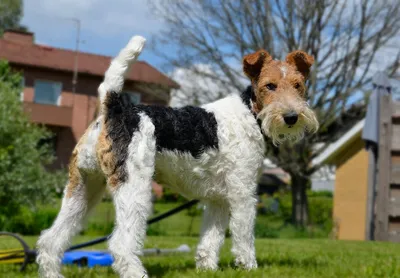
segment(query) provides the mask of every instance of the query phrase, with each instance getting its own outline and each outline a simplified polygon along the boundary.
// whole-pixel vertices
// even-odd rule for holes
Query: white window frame
[[[61,104],[62,91],[62,87],[63,83],[61,82],[51,80],[41,79],[35,79],[34,82],[34,93],[33,102],[36,103],[35,101],[36,89],[36,83],[37,81],[42,82],[46,82],[58,84],[60,85],[60,93],[57,99],[57,103],[55,104],[47,104],[39,103],[37,104],[49,105],[53,105],[60,106]]]

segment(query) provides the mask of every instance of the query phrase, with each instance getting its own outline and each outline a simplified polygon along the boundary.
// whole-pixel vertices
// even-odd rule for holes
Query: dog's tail
[[[112,60],[110,65],[105,74],[103,82],[100,85],[98,89],[99,99],[100,113],[102,113],[103,107],[106,100],[108,94],[112,92],[120,93],[123,88],[125,76],[129,71],[130,67],[137,59],[142,51],[146,41],[146,39],[140,36],[135,36],[130,39],[128,44],[122,49],[116,57]]]

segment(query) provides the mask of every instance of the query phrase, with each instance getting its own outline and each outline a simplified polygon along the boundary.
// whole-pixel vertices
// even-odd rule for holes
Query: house
[[[20,72],[23,76],[23,89],[21,96],[25,111],[29,113],[31,121],[47,126],[54,134],[54,138],[50,139],[56,158],[53,167],[60,168],[67,165],[71,153],[76,143],[94,118],[97,105],[97,89],[110,62],[111,57],[79,52],[40,45],[34,42],[34,34],[29,32],[6,30],[0,41],[0,59],[7,60],[12,68]],[[179,88],[178,84],[144,61],[138,61],[132,68],[127,76],[124,91],[126,98],[135,103],[169,105],[171,89]]]
[[[318,164],[323,163],[328,165],[332,165],[336,168],[334,182],[334,193],[333,216],[334,221],[337,228],[336,234],[337,239],[356,240],[366,240],[367,214],[368,190],[368,153],[365,148],[365,144],[361,136],[365,122],[365,118],[357,123],[341,137],[335,142],[327,147],[325,151],[314,160],[312,164]]]

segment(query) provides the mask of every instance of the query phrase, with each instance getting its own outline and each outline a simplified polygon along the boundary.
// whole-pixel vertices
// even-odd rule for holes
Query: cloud
[[[171,78],[178,82],[182,88],[172,91],[171,106],[178,107],[186,105],[201,105],[218,99],[232,93],[239,93],[237,89],[229,85],[229,82],[224,82],[221,74],[219,75],[222,80],[215,79],[207,76],[216,76],[216,73],[212,66],[207,64],[196,64],[189,68],[177,68],[170,73]],[[246,86],[244,83],[243,88]]]
[[[156,32],[162,27],[162,22],[153,17],[146,0],[120,0],[112,2],[108,0],[60,0],[56,1],[52,0],[31,0],[25,2],[23,23],[37,25],[45,26],[50,29],[58,27],[48,23],[60,22],[64,19],[69,18],[79,18],[82,23],[82,28],[86,30],[101,36],[106,37],[110,34],[114,34],[130,32],[138,32],[151,33]]]
[[[195,104],[199,105],[207,102],[218,97],[214,92],[218,89],[218,85],[209,78],[200,76],[195,72],[198,71],[208,73],[212,73],[211,66],[204,64],[199,64],[189,68],[177,68],[170,74],[171,78],[180,84],[180,89],[172,91],[171,101],[170,105],[176,107],[187,105]]]
[[[28,27],[29,30],[35,34],[35,42],[55,47],[70,49],[75,49],[76,45],[77,31],[77,25],[71,18],[79,19],[81,24],[80,41],[79,47],[80,51],[111,56],[115,56],[119,51],[129,40],[132,35],[141,35],[149,39],[162,28],[162,24],[161,20],[154,17],[146,0],[119,0],[115,1],[105,0],[30,0],[24,2],[24,16],[22,20],[22,24]],[[141,59],[156,65],[160,62],[154,54],[150,51],[150,44],[141,55]]]

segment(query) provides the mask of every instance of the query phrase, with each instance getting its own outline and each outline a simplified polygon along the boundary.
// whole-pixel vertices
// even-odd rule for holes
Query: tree
[[[53,158],[47,145],[40,145],[41,140],[51,135],[43,128],[31,123],[24,112],[20,101],[21,83],[21,76],[12,72],[6,62],[0,60],[0,117],[1,118],[0,131],[0,230],[5,229],[9,218],[19,213],[22,206],[26,206],[33,208],[40,202],[46,202],[53,196],[52,194],[55,190],[55,186],[59,184],[62,178],[62,173],[52,173],[46,170],[45,166],[52,162]]]
[[[400,53],[395,43],[400,31],[400,1],[392,0],[356,0],[352,1],[332,0],[315,1],[311,0],[247,0],[241,1],[219,0],[204,0],[184,1],[155,1],[151,4],[157,16],[165,21],[164,29],[155,39],[155,52],[164,57],[169,65],[191,71],[199,77],[214,80],[226,88],[234,88],[241,92],[248,83],[243,78],[241,67],[241,60],[244,55],[262,48],[266,49],[274,58],[282,59],[290,51],[301,49],[314,56],[315,62],[308,84],[309,103],[318,115],[320,126],[319,132],[306,138],[297,144],[284,144],[277,148],[269,144],[267,156],[291,175],[292,181],[293,221],[299,225],[306,225],[308,218],[308,206],[306,190],[310,183],[310,176],[322,166],[312,164],[313,159],[324,150],[326,146],[338,137],[345,129],[329,128],[333,123],[337,128],[347,118],[359,119],[365,110],[365,105],[356,106],[358,113],[354,113],[355,108],[349,109],[363,98],[362,90],[370,83],[371,76],[377,69],[386,71],[391,76],[399,69]],[[211,71],[200,71],[196,64],[206,64]],[[201,91],[202,99],[213,100],[214,96]],[[164,51],[165,49],[177,49],[173,52]]]
[[[0,3],[0,35],[1,37],[5,29],[19,29],[26,30],[26,27],[20,25],[20,21],[22,17],[23,13],[23,4],[22,0],[1,0]]]

